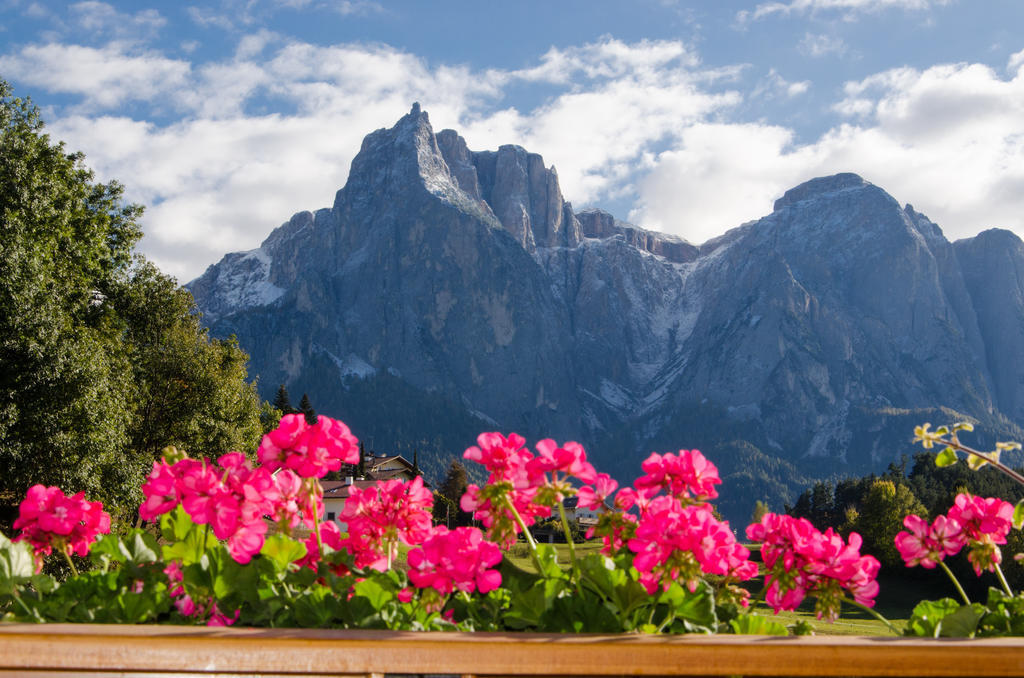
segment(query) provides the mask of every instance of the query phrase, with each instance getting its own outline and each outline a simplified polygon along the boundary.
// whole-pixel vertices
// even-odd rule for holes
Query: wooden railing
[[[929,640],[825,636],[798,638],[743,636],[679,636],[444,633],[268,629],[216,629],[164,626],[46,625],[0,625],[0,676],[182,676],[480,676],[969,676],[1024,676],[1024,641],[1015,639]]]

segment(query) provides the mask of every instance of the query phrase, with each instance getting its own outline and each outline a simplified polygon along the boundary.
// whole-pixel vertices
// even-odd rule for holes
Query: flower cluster
[[[909,531],[900,532],[895,539],[895,545],[908,566],[920,565],[926,568],[934,568],[947,556],[955,555],[965,546],[969,547],[968,557],[977,575],[985,570],[994,571],[1003,559],[998,545],[1004,544],[1011,528],[1014,508],[1009,502],[996,498],[982,498],[962,493],[957,495],[954,504],[946,514],[937,516],[931,524],[917,515],[909,515],[904,520],[904,525]]]
[[[478,436],[478,446],[469,447],[463,455],[466,459],[480,463],[489,471],[488,481],[483,489],[471,483],[460,501],[462,509],[469,512],[487,528],[490,539],[507,547],[514,543],[517,534],[540,518],[551,516],[551,506],[537,501],[539,491],[544,482],[543,468],[549,461],[539,463],[531,452],[524,447],[526,441],[514,432],[507,437],[493,431]],[[554,456],[548,447],[550,463]]]
[[[353,487],[340,515],[341,520],[347,523],[349,537],[343,544],[355,557],[356,567],[387,570],[397,555],[399,542],[409,545],[419,545],[431,534],[433,494],[424,486],[420,476],[408,482],[397,480],[384,481],[362,490]]]
[[[848,544],[830,528],[823,533],[819,531],[806,519],[768,513],[759,522],[748,526],[746,533],[751,540],[762,544],[761,553],[766,569],[766,601],[776,612],[795,609],[808,594],[816,597],[815,613],[831,621],[837,618],[845,590],[850,593],[856,603],[871,608],[879,589],[876,579],[881,564],[874,557],[860,554],[861,536],[851,532]]]
[[[165,460],[155,463],[142,488],[145,499],[140,508],[140,516],[145,520],[153,520],[181,505],[196,525],[210,525],[218,539],[226,540],[230,554],[239,563],[247,563],[262,547],[268,527],[265,518],[271,518],[286,534],[301,524],[312,528],[318,521],[323,511],[321,487],[313,479],[321,477],[329,471],[340,469],[341,463],[358,463],[358,442],[344,423],[321,415],[313,426],[308,424],[303,415],[284,415],[277,429],[265,435],[257,454],[263,466],[254,468],[240,452],[231,452],[219,458],[215,467],[209,460],[178,459],[172,465]]]
[[[241,453],[231,452],[221,457],[215,467],[207,460],[180,459],[172,465],[164,461],[154,462],[153,468],[142,488],[145,499],[140,509],[140,517],[150,521],[181,506],[196,525],[209,525],[218,539],[226,540],[229,552],[238,563],[247,563],[262,547],[268,527],[265,516],[273,517],[287,531],[301,522],[311,527],[313,515],[323,507],[315,491],[304,485],[293,472],[284,469],[274,476],[265,467],[253,468]]]
[[[44,556],[52,553],[54,548],[69,557],[72,553],[82,557],[87,555],[90,544],[95,541],[98,535],[110,532],[111,519],[109,514],[102,510],[102,502],[87,502],[82,491],[68,498],[60,488],[35,485],[28,490],[26,497],[20,504],[19,515],[12,526],[22,531],[13,541],[27,541],[33,548],[36,570],[41,572]]]
[[[645,496],[651,497],[663,490],[681,502],[704,502],[718,496],[715,486],[721,483],[716,467],[697,450],[680,450],[678,455],[670,453],[663,455],[653,453],[642,463],[641,467],[645,474],[635,482],[635,489]]]
[[[737,585],[758,575],[758,566],[708,502],[718,496],[719,470],[696,449],[648,456],[633,487],[621,487],[609,475],[595,472],[581,444],[540,440],[532,452],[518,434],[483,433],[463,457],[481,463],[490,474],[484,486],[469,485],[460,502],[487,529],[432,527],[433,495],[421,479],[384,481],[365,488],[352,486],[337,522],[320,523],[323,507],[319,476],[358,460],[357,442],[343,423],[324,417],[311,426],[300,415],[289,415],[261,442],[258,467],[237,451],[213,461],[191,459],[170,448],[145,480],[140,518],[163,521],[164,535],[192,534],[153,569],[136,569],[124,586],[135,593],[167,595],[180,615],[200,623],[223,625],[271,618],[288,625],[297,621],[284,602],[298,593],[287,586],[320,586],[339,595],[341,604],[361,597],[388,625],[435,627],[451,623],[499,629],[502,617],[513,626],[563,624],[567,611],[586,615],[598,605],[623,614],[624,630],[638,630],[635,619],[647,620],[643,628],[716,630],[721,622],[688,616],[687,605],[665,604],[681,595],[709,601],[711,610],[748,603],[749,593]],[[746,529],[747,538],[759,543],[765,568],[765,600],[776,612],[795,609],[807,596],[814,597],[817,617],[834,621],[844,601],[871,608],[878,591],[878,560],[860,553],[861,537],[853,532],[846,541],[831,528],[821,533],[807,520],[769,513]],[[999,567],[1015,509],[1006,501],[960,494],[949,512],[931,521],[908,515],[895,543],[907,564],[933,568],[966,547],[975,571],[997,571],[1008,596],[1012,596]],[[99,533],[110,531],[110,518],[99,503],[86,501],[82,492],[68,498],[57,487],[34,486],[28,493],[15,526],[35,550],[37,570],[49,552],[84,555]],[[540,576],[532,585],[517,580],[512,591],[485,597],[482,616],[462,604],[449,604],[452,596],[472,604],[471,594],[487,594],[502,587],[501,552],[539,520],[557,511],[569,531],[563,501],[575,495],[578,509],[598,512],[597,524],[587,534],[603,539],[602,551],[578,557],[571,541],[567,547],[570,568],[558,568],[555,554],[526,537]],[[215,593],[228,588],[218,577],[236,576],[237,570],[210,571],[213,549],[224,549],[243,566],[262,551],[266,560],[250,571],[253,581],[273,571],[271,585],[242,595]],[[607,589],[638,584],[649,594],[642,602]],[[392,571],[401,543],[409,546],[408,569]],[[168,586],[144,589],[144,579],[163,570]],[[624,568],[627,575],[607,579],[606,567]],[[105,547],[102,561],[108,565],[115,549]],[[264,539],[274,522],[281,535]],[[270,600],[279,601],[257,613],[253,608]],[[305,548],[289,536],[300,529]],[[546,614],[558,599],[559,614]]]
[[[646,474],[635,481],[635,488],[623,488],[616,497],[616,504],[627,519],[599,525],[604,528],[605,547],[608,551],[622,541],[635,554],[634,565],[640,574],[640,581],[649,593],[668,588],[674,580],[681,579],[692,592],[704,574],[723,575],[733,581],[741,581],[757,576],[757,566],[749,560],[749,551],[737,542],[727,523],[716,519],[706,500],[717,496],[715,485],[721,482],[716,467],[697,450],[680,450],[678,454],[651,454],[641,465]],[[732,589],[743,604],[747,597],[738,589]],[[634,508],[640,513],[635,517],[626,512]]]
[[[304,541],[306,555],[293,562],[298,567],[303,567],[316,571],[324,556],[321,550],[321,544],[325,545],[336,551],[347,551],[347,539],[334,521],[327,521],[319,525],[319,532],[320,540],[317,539],[317,532],[311,530]],[[345,576],[351,572],[346,563],[331,562],[329,568],[336,576]]]
[[[636,554],[633,563],[640,575],[639,582],[652,594],[660,588],[667,589],[673,580],[682,579],[692,593],[704,574],[729,576],[738,580],[747,580],[757,575],[757,565],[749,560],[749,551],[737,542],[727,523],[717,520],[708,505],[682,506],[674,497],[663,495],[654,499],[638,519],[634,536],[627,543],[629,549]]]
[[[462,527],[450,531],[443,526],[438,526],[420,547],[410,551],[408,555],[409,579],[416,588],[432,588],[442,595],[448,595],[456,589],[467,593],[479,592],[486,593],[499,587],[502,581],[500,573],[492,568],[501,561],[502,555],[497,545],[484,540],[482,532],[478,528]]]
[[[303,414],[290,414],[282,417],[278,428],[264,436],[257,453],[259,460],[264,467],[271,472],[281,468],[290,469],[303,478],[321,478],[329,472],[340,470],[342,463],[355,464],[359,461],[358,441],[343,422],[320,415],[314,425],[308,424]]]

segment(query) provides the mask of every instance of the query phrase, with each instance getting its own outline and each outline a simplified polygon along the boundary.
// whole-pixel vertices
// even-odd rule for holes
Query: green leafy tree
[[[904,529],[903,520],[907,515],[915,514],[927,519],[927,510],[914,494],[908,485],[880,479],[875,481],[864,499],[852,526],[864,539],[864,551],[873,555],[886,567],[903,567],[903,561],[894,544],[895,536]]]
[[[247,380],[246,357],[234,341],[211,341],[200,326],[191,295],[132,251],[141,234],[138,222],[142,207],[125,204],[120,184],[96,182],[80,154],[70,153],[43,133],[43,123],[31,101],[14,98],[9,86],[0,80],[0,424],[0,505],[14,507],[32,483],[58,485],[68,493],[83,490],[116,513],[135,514],[141,481],[164,445],[173,444],[213,457],[232,448],[251,449],[260,432],[259,401]]]
[[[122,452],[128,443],[131,387],[128,357],[123,347],[110,341],[119,325],[104,308],[105,293],[130,265],[132,247],[141,234],[136,222],[141,209],[121,204],[122,189],[117,183],[97,184],[79,154],[70,154],[42,133],[43,124],[32,102],[14,98],[8,85],[0,81],[0,335],[0,480],[3,490],[17,498],[30,484],[41,482],[101,492],[106,476],[125,464]]]
[[[247,382],[247,357],[233,337],[223,341],[210,339],[200,324],[192,296],[150,263],[141,260],[126,278],[112,289],[109,301],[121,322],[121,335],[129,354],[133,379],[133,415],[130,426],[131,448],[135,456],[148,468],[165,446],[172,445],[203,455],[217,456],[233,449],[252,451],[261,435],[260,402],[253,385]]]
[[[468,486],[468,476],[465,466],[458,460],[453,460],[450,464],[445,477],[435,495],[434,512],[434,521],[450,528],[468,526],[472,523],[472,515],[461,508],[460,501]]]
[[[765,515],[770,512],[769,506],[761,500],[756,500],[751,516],[750,523],[759,523],[763,517]]]

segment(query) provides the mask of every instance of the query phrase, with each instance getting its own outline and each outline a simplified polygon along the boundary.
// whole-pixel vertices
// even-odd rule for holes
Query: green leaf
[[[129,592],[118,595],[116,599],[117,605],[123,617],[122,623],[143,623],[151,620],[156,614],[156,605],[153,599],[149,596]]]
[[[952,465],[957,462],[957,456],[955,450],[951,447],[947,447],[935,457],[935,465],[939,467],[944,467]]]
[[[923,601],[914,608],[905,628],[905,635],[924,637],[938,637],[943,619],[958,610],[960,606],[956,601],[950,598],[946,598],[936,601]]]
[[[961,606],[954,612],[944,617],[941,621],[939,632],[939,637],[974,637],[979,623],[987,610],[979,602],[974,604]]]
[[[158,562],[160,560],[161,548],[156,539],[152,534],[138,530],[134,530],[124,539],[128,557],[128,562],[132,564],[141,564]]]
[[[555,598],[550,608],[542,620],[541,627],[546,631],[576,633],[611,633],[623,630],[621,621],[603,603],[600,597],[589,591],[583,593]]]
[[[0,532],[0,594],[10,594],[36,574],[32,550],[27,542],[12,542]]]
[[[306,556],[307,552],[306,546],[301,542],[281,534],[275,534],[267,538],[259,554],[273,561],[277,572],[285,572],[293,562]]]
[[[652,599],[640,583],[629,576],[626,567],[617,567],[615,561],[599,553],[591,553],[580,560],[580,569],[584,585],[591,588],[606,599],[614,608],[626,627],[624,630],[631,630],[634,624],[630,621],[636,610],[651,603]]]
[[[539,544],[537,547],[537,556],[540,566],[540,573],[543,577],[557,579],[565,578],[566,574],[558,564],[556,548],[549,544]]]
[[[743,614],[729,621],[734,633],[744,635],[773,635],[784,636],[788,635],[788,630],[786,626],[769,618],[762,615],[750,614]]]
[[[1019,530],[1024,526],[1024,499],[1021,499],[1016,505],[1012,516],[1013,526]]]
[[[32,585],[35,590],[44,595],[48,595],[54,592],[58,587],[56,580],[52,576],[43,574],[34,574],[30,580]]]
[[[969,468],[976,471],[991,462],[998,462],[1000,454],[998,450],[995,451],[990,453],[984,453],[980,456],[972,454],[967,458]]]
[[[711,586],[705,581],[701,581],[695,591],[691,592],[684,586],[678,582],[674,582],[659,598],[659,602],[666,604],[673,615],[684,621],[688,631],[695,632],[712,632],[718,623],[715,611],[714,596]]]
[[[170,539],[172,543],[163,547],[163,557],[164,561],[180,560],[183,565],[187,565],[200,562],[207,552],[216,547],[218,542],[208,525],[196,526],[180,506],[174,512],[174,517],[162,522],[162,527],[166,525],[165,530],[165,539],[169,530],[172,535],[179,535]],[[165,518],[173,514],[165,514]]]
[[[387,603],[394,599],[394,593],[381,585],[377,578],[372,576],[354,585],[356,595],[365,598],[376,611],[381,611]]]
[[[180,504],[172,512],[161,515],[160,522],[164,538],[170,541],[180,541],[185,538],[188,533],[197,527],[190,517]]]

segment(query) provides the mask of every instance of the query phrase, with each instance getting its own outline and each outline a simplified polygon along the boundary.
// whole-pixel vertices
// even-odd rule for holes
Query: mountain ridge
[[[735,518],[758,497],[778,504],[809,478],[873,470],[898,457],[913,417],[945,407],[974,418],[995,433],[1015,433],[1024,419],[1024,360],[1013,332],[1024,326],[1024,243],[1007,231],[949,243],[937,225],[854,173],[815,178],[784,193],[769,214],[699,245],[627,224],[600,210],[574,211],[561,194],[555,169],[517,145],[473,152],[452,129],[434,134],[426,113],[417,105],[394,126],[368,134],[331,208],[295,214],[252,252],[229,254],[188,285],[214,336],[237,335],[267,396],[281,383],[310,393],[319,411],[335,413],[385,446],[421,445],[440,457],[459,453],[484,428],[581,441],[621,480],[628,481],[646,452],[699,443],[726,456],[715,461],[744,485],[743,495],[722,501]],[[999,273],[999,289],[988,284],[993,265]],[[758,480],[750,464],[773,469]],[[364,404],[374,397],[379,415]],[[425,422],[416,411],[434,413]]]

